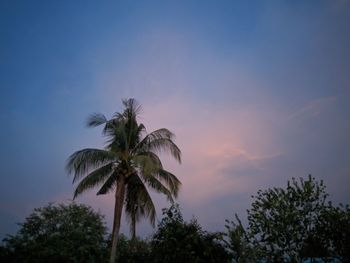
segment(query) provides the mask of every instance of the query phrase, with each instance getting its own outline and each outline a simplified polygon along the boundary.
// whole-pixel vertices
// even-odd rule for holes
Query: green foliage
[[[308,245],[310,250],[315,243],[309,242],[310,240],[317,241],[314,237],[318,220],[325,206],[325,202],[328,195],[325,192],[325,187],[322,181],[318,182],[313,177],[309,176],[305,182],[302,178],[299,181],[293,178],[291,182],[289,180],[286,189],[280,188],[274,188],[263,191],[258,191],[257,195],[252,197],[255,199],[250,210],[248,210],[249,231],[254,240],[255,245],[269,262],[281,261],[292,262],[299,262],[304,258],[309,256],[305,250],[305,246]],[[317,246],[321,245],[318,241]]]
[[[350,262],[350,209],[349,204],[345,206],[341,204],[337,207],[335,207],[330,203],[323,212],[319,220],[319,223],[317,227],[317,232],[320,237],[322,243],[324,247],[328,248],[328,253],[334,258],[338,258],[341,262],[348,263]]]
[[[166,262],[170,263],[187,262],[195,263],[204,262],[229,262],[229,257],[222,243],[222,235],[218,233],[208,233],[204,231],[195,219],[191,220],[189,223],[184,221],[178,205],[173,205],[168,209],[163,209],[163,213],[164,217],[159,224],[157,232],[155,233],[151,242],[152,254],[152,258],[153,262]]]
[[[4,240],[7,254],[1,253],[11,262],[35,263],[48,262],[54,263],[59,262],[75,263],[80,262],[105,262],[106,254],[106,241],[105,243],[106,229],[105,224],[101,215],[85,205],[80,205],[73,203],[67,205],[60,204],[55,206],[51,204],[42,208],[35,209],[33,213],[28,216],[18,232],[15,236],[10,236]]]
[[[124,235],[120,235],[119,237],[117,255],[117,260],[118,262],[127,263],[142,263],[153,262],[153,260],[151,260],[151,250],[149,242],[146,240],[142,240],[137,238],[130,240],[127,239]]]
[[[250,242],[247,231],[246,231],[237,215],[235,215],[235,221],[226,220],[226,225],[227,233],[225,234],[226,238],[224,241],[226,245],[226,247],[230,254],[234,263],[245,263],[256,262],[256,251]]]
[[[317,181],[310,175],[306,181],[302,179],[289,181],[286,188],[274,188],[263,191],[259,190],[253,201],[252,206],[248,213],[248,229],[243,227],[237,215],[235,221],[227,221],[226,245],[235,262],[303,262],[307,260],[314,262],[334,262],[338,260],[342,262],[350,262],[350,210],[349,206],[334,207],[331,202],[326,202],[328,195],[325,190],[325,186],[322,181]]]

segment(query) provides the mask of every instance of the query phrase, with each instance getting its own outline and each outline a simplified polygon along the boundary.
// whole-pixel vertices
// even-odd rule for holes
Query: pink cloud
[[[173,131],[177,137],[176,141],[183,153],[183,163],[180,167],[173,162],[166,160],[166,167],[177,175],[183,183],[181,198],[194,204],[204,202],[211,198],[234,192],[245,192],[255,184],[253,178],[232,175],[228,176],[223,173],[224,169],[229,169],[232,165],[252,167],[256,169],[264,169],[260,165],[260,160],[276,157],[279,153],[278,149],[271,143],[273,139],[267,124],[263,124],[263,113],[250,109],[236,111],[225,109],[198,110],[198,105],[180,97],[174,97],[164,102],[152,105],[145,103],[143,119],[149,131],[162,127],[166,127]]]

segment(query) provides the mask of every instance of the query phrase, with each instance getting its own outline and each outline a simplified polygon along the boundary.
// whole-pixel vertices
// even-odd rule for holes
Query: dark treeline
[[[258,191],[253,197],[252,205],[247,211],[247,226],[242,225],[240,218],[236,215],[231,219],[226,221],[226,231],[212,233],[205,231],[195,219],[188,222],[183,219],[179,206],[175,205],[163,210],[163,216],[154,234],[147,239],[140,239],[136,237],[129,239],[121,234],[119,238],[116,261],[121,262],[228,262],[338,262],[350,263],[350,206],[340,204],[336,206],[329,202],[324,183],[310,176],[306,179],[291,179],[285,188],[273,188]],[[53,262],[108,262],[111,244],[111,236],[107,231],[102,215],[85,206],[72,203],[68,205],[50,205],[35,210],[25,221],[16,235],[5,238],[0,249],[0,262],[26,262],[30,263]]]

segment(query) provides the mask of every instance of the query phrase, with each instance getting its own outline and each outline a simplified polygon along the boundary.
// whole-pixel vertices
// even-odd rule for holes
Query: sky
[[[176,133],[176,143],[181,148],[183,163],[179,165],[167,156],[161,155],[166,168],[178,176],[183,183],[178,201],[186,220],[196,217],[205,230],[224,231],[225,219],[233,219],[236,212],[243,220],[257,190],[277,186],[283,188],[292,177],[306,177],[310,173],[318,180],[324,180],[331,200],[335,202],[350,203],[350,7],[349,0],[265,1],[97,1],[19,1],[1,0],[0,5],[0,177],[0,239],[17,231],[18,226],[33,209],[50,203],[70,202],[75,186],[65,170],[66,159],[74,152],[84,148],[103,148],[104,141],[99,128],[87,129],[85,123],[90,113],[100,112],[109,117],[122,110],[121,99],[136,98],[143,107],[139,121],[145,124],[148,132],[165,127]],[[104,214],[109,228],[112,224],[113,194],[98,197],[93,190],[76,198],[77,202],[89,205]],[[142,222],[137,230],[140,236],[147,237],[155,230],[146,222]],[[153,194],[160,221],[161,209],[169,205],[162,196]],[[128,235],[128,227],[123,219],[121,231]]]

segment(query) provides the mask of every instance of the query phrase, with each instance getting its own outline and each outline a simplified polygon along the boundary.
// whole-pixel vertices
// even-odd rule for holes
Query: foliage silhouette
[[[51,204],[42,208],[35,209],[33,213],[28,216],[18,232],[15,236],[8,236],[4,241],[5,246],[3,249],[2,262],[42,263],[47,262],[55,263],[62,262],[72,263],[81,262],[95,263],[100,262],[104,262],[107,255],[106,230],[105,224],[101,215],[85,205],[80,205],[73,203],[66,205],[61,204],[55,206]]]
[[[153,262],[153,261],[151,257],[151,251],[150,244],[148,240],[142,240],[138,238],[133,238],[129,241],[122,233],[119,237],[118,247],[117,254],[117,259],[119,262],[128,263],[145,263],[149,262],[149,263]]]
[[[331,255],[332,258],[336,258],[340,260],[340,262],[346,263],[350,263],[350,209],[349,205],[345,205],[341,204],[337,207],[334,207],[330,202],[326,208],[321,215],[316,231],[322,245],[322,246],[327,248],[327,254]]]
[[[349,262],[350,240],[350,211],[349,206],[334,207],[331,202],[327,202],[328,195],[323,181],[318,181],[310,175],[306,180],[302,179],[288,181],[286,188],[272,188],[265,190],[259,190],[253,198],[253,203],[248,211],[248,227],[244,228],[236,214],[236,221],[227,221],[226,246],[235,262],[289,262],[289,263],[310,261],[319,262]]]
[[[227,233],[225,234],[226,238],[224,241],[227,249],[234,263],[251,263],[256,262],[257,254],[256,256],[256,251],[254,247],[251,243],[248,234],[246,230],[243,226],[237,214],[235,216],[235,220],[230,221],[226,219],[226,226]]]
[[[170,263],[187,262],[193,262],[197,263],[202,262],[216,262],[220,263],[229,262],[229,256],[223,245],[222,238],[222,234],[218,233],[210,233],[203,231],[201,227],[195,219],[193,219],[189,222],[184,221],[178,205],[173,205],[168,209],[163,209],[163,218],[159,224],[157,232],[154,235],[151,242],[152,256],[153,262],[166,262]]]
[[[124,109],[122,113],[115,113],[110,121],[103,114],[94,114],[90,116],[87,123],[89,127],[104,125],[103,134],[107,139],[106,149],[84,149],[76,152],[69,157],[67,164],[67,171],[74,174],[73,183],[81,179],[74,193],[74,197],[91,188],[101,187],[97,194],[105,194],[115,189],[115,202],[110,263],[115,263],[118,237],[123,206],[126,198],[126,212],[131,220],[131,224],[134,229],[137,220],[144,216],[149,218],[153,224],[155,216],[155,208],[147,188],[148,187],[159,193],[165,194],[171,201],[178,194],[180,182],[173,174],[165,170],[157,154],[164,151],[170,153],[177,161],[181,163],[181,154],[180,150],[173,141],[175,135],[163,127],[146,135],[145,125],[138,123],[137,118],[141,109],[140,105],[133,99],[123,100]]]
[[[308,243],[314,236],[318,218],[319,218],[326,204],[326,199],[328,195],[325,191],[325,187],[322,181],[318,182],[310,175],[307,180],[300,179],[299,181],[293,178],[292,181],[288,181],[286,189],[280,188],[273,188],[263,191],[258,191],[251,208],[248,212],[249,229],[250,233],[254,239],[255,247],[260,249],[267,261],[271,262],[287,260],[290,262],[300,262],[308,256],[305,252],[306,243],[311,248],[312,243]]]

